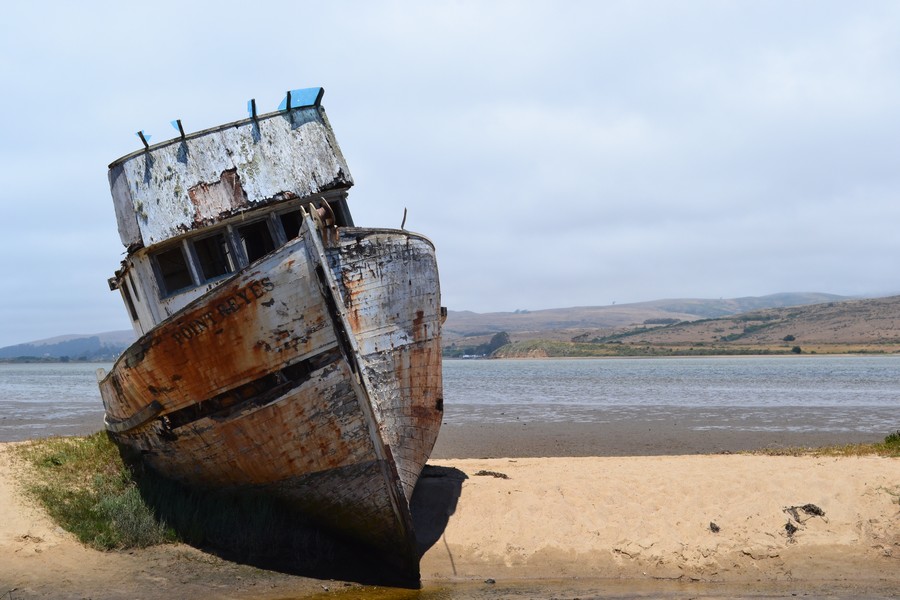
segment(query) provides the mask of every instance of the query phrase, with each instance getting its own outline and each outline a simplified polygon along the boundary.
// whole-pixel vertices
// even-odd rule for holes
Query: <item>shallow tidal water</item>
[[[861,599],[882,600],[897,598],[897,591],[886,587],[845,582],[822,584],[779,582],[736,584],[723,584],[656,580],[642,581],[620,580],[537,580],[533,581],[505,583],[468,582],[439,584],[426,583],[421,590],[370,587],[342,589],[339,583],[320,594],[304,597],[305,600],[347,599],[374,600],[614,600],[655,598],[666,599],[697,598],[729,600],[775,598],[804,598],[808,600],[832,599],[839,600]]]
[[[668,422],[676,419],[697,430],[712,429],[751,431],[813,431],[877,433],[883,435],[900,427],[900,356],[848,356],[720,357],[504,360],[453,360],[444,362],[445,420],[446,424],[528,422],[614,423],[618,421]]]
[[[108,363],[84,363],[10,364],[0,364],[0,441],[17,441],[40,437],[91,433],[103,429],[103,407],[97,382],[96,371],[99,367],[108,370],[112,365]]]
[[[445,423],[452,425],[471,423],[560,422],[669,422],[675,420],[692,429],[809,432],[813,431],[870,433],[883,436],[900,428],[900,356],[890,355],[861,356],[801,356],[500,360],[448,360],[443,362]],[[13,441],[52,435],[82,434],[103,429],[103,410],[96,379],[96,369],[112,367],[105,363],[71,363],[63,364],[0,364],[0,441]]]

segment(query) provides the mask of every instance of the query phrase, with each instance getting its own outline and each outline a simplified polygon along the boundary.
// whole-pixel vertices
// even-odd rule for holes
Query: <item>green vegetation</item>
[[[619,355],[607,346],[591,343],[569,342],[542,340],[531,340],[520,342],[515,342],[505,345],[497,350],[492,357],[497,358],[560,357],[581,357],[614,356]]]
[[[887,435],[883,442],[868,444],[851,444],[810,448],[799,447],[777,448],[769,448],[752,452],[750,454],[762,454],[772,456],[803,456],[807,455],[845,457],[875,455],[892,458],[900,458],[900,430]]]
[[[758,321],[767,322],[780,319],[781,317],[775,314],[745,313],[747,314],[741,314],[731,317],[734,321],[743,322]]]
[[[122,462],[116,449],[104,432],[81,438],[54,438],[32,442],[16,449],[32,468],[25,488],[47,511],[60,526],[74,534],[83,543],[97,549],[144,547],[176,539],[174,532],[155,519],[153,513],[143,501],[129,470]]]
[[[605,336],[597,337],[593,338],[590,342],[596,344],[617,343],[621,340],[643,333],[649,332],[658,328],[646,327],[635,327],[625,331]],[[674,327],[671,325],[665,327],[669,328]]]
[[[508,344],[496,350],[490,357],[495,358],[559,358],[570,357],[575,358],[598,357],[645,357],[678,356],[759,355],[788,354],[788,349],[774,349],[752,346],[709,346],[699,343],[689,346],[665,346],[645,344],[626,344],[613,340],[606,343],[584,342],[567,342],[547,340],[529,340]]]
[[[130,465],[123,461],[117,449],[103,431],[86,437],[54,438],[30,442],[14,449],[29,467],[25,476],[25,488],[61,527],[73,533],[82,543],[99,550],[140,548],[170,542],[184,542],[195,546],[213,548],[233,559],[263,562],[296,561],[312,569],[335,555],[334,541],[322,532],[310,526],[268,497],[204,492],[188,489],[137,464]]]
[[[674,318],[651,318],[643,321],[643,325],[670,325],[675,324],[680,322],[680,319]]]
[[[454,344],[443,348],[442,355],[449,358],[457,358],[465,356],[490,356],[498,349],[510,343],[510,338],[507,332],[500,332],[493,335],[489,342],[475,346],[458,347]]]
[[[757,332],[769,327],[776,325],[776,323],[770,322],[767,320],[763,320],[764,322],[753,325],[746,325],[743,329],[741,333],[735,333],[724,336],[720,339],[725,342],[731,342],[743,338],[743,337]],[[738,321],[748,321],[748,319],[734,319]],[[754,317],[753,321],[760,320],[755,318]]]

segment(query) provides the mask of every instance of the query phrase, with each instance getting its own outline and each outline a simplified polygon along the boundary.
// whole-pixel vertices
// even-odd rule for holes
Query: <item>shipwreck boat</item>
[[[145,148],[112,162],[108,172],[119,232],[128,253],[109,284],[120,292],[138,338],[99,380],[109,437],[158,473],[196,488],[270,494],[312,520],[388,557],[408,575],[418,578],[418,561],[409,505],[414,487],[437,438],[443,411],[440,338],[443,316],[434,246],[427,238],[405,230],[355,227],[346,201],[352,179],[321,103],[322,88],[290,91],[277,112],[258,115],[251,100],[250,118],[187,135],[178,120],[179,138],[151,146],[140,133]]]

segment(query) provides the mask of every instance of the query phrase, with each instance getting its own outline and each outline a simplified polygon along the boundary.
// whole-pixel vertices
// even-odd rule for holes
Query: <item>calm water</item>
[[[755,430],[891,432],[900,426],[900,356],[794,356],[790,357],[654,358],[573,360],[457,360],[444,362],[445,423],[532,421],[613,422],[617,420],[670,420],[678,417],[699,429],[728,428]]]
[[[444,362],[445,422],[455,424],[473,422],[554,421],[607,422],[638,419],[646,421],[679,419],[697,429],[721,429],[812,431],[853,431],[883,434],[900,428],[900,356],[806,356],[798,357],[752,357],[566,360],[453,360]],[[0,440],[80,432],[71,428],[88,423],[89,431],[102,428],[102,407],[94,373],[100,367],[109,370],[110,364],[69,363],[65,364],[0,364]]]
[[[0,364],[0,441],[12,441],[41,436],[86,433],[102,429],[103,410],[95,373],[97,368],[109,369],[112,364],[78,363],[61,363],[57,364]],[[85,423],[89,424],[87,429],[83,428]]]

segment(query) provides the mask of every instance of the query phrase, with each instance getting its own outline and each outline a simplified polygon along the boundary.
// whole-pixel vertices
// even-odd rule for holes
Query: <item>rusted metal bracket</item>
[[[303,210],[304,214],[308,214],[314,223],[324,246],[330,248],[339,245],[339,236],[336,224],[335,216],[333,210],[325,198],[320,198],[320,204],[317,208],[312,202]]]
[[[136,428],[148,422],[157,416],[163,409],[162,404],[155,400],[146,406],[127,419],[119,420],[111,420],[108,416],[104,417],[104,423],[107,430],[116,433],[122,433]]]
[[[142,142],[145,148],[145,150],[149,150],[149,140],[151,136],[147,135],[146,137],[142,129],[141,131],[136,132],[136,134],[140,139]]]
[[[184,141],[186,136],[182,123],[180,119],[175,120],[171,121],[172,126],[179,131],[181,140]]]

